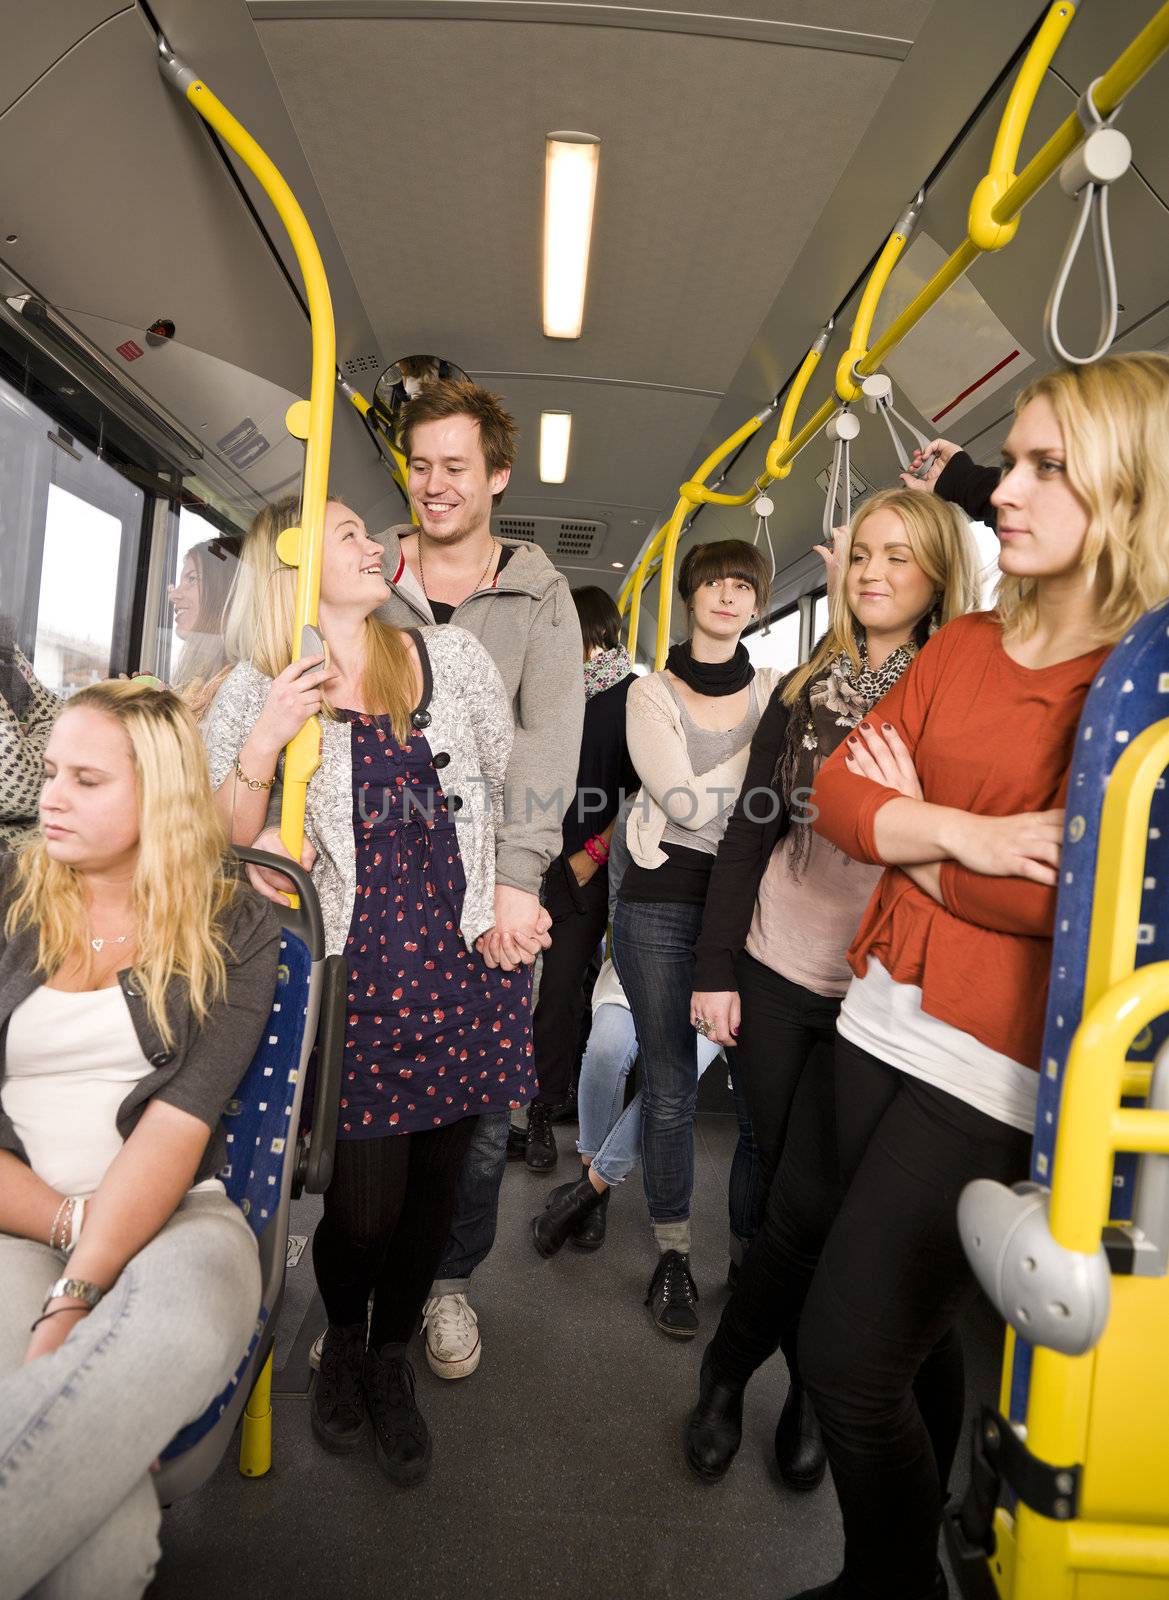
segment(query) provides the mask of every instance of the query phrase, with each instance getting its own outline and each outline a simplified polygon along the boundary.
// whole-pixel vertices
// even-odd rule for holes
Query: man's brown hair
[[[481,449],[489,475],[505,470],[514,463],[518,436],[514,419],[504,408],[498,396],[471,382],[458,380],[441,380],[425,384],[403,407],[400,437],[402,450],[408,461],[411,456],[413,431],[419,424],[465,415],[478,424]]]

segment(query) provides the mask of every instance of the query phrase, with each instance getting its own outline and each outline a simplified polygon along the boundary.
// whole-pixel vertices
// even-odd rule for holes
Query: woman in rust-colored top
[[[1169,593],[1169,358],[1139,354],[1044,376],[1020,394],[996,492],[1002,578],[995,612],[956,619],[930,641],[879,708],[824,765],[815,783],[816,831],[857,859],[886,866],[848,955],[854,976],[839,1015],[835,1065],[838,1150],[846,1192],[817,1264],[771,1240],[767,1269],[790,1326],[799,1325],[798,1359],[825,1437],[846,1531],[844,1570],[832,1584],[803,1592],[796,1600],[934,1600],[948,1593],[936,1556],[942,1503],[962,1420],[964,1385],[956,1322],[974,1289],[954,1219],[960,1190],[977,1176],[1011,1182],[1025,1176],[1034,1108],[1068,770],[1081,706],[1101,661],[1134,621]]]

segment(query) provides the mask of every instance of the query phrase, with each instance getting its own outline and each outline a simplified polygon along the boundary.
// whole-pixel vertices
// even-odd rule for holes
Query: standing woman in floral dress
[[[250,533],[249,569],[268,578],[239,595],[232,633],[252,635],[251,661],[236,666],[216,697],[205,731],[217,802],[235,840],[282,851],[276,830],[262,831],[282,748],[310,716],[322,711],[321,763],[308,784],[304,857],[321,897],[328,949],[345,955],[348,1008],[335,1170],[313,1244],[314,1268],[328,1317],[311,1411],[313,1432],[323,1447],[338,1454],[359,1446],[368,1410],[381,1469],[401,1486],[421,1481],[431,1458],[430,1434],[415,1402],[413,1369],[406,1355],[449,1230],[459,1172],[479,1115],[523,1105],[535,1085],[530,1022],[530,969],[489,968],[476,947],[493,923],[495,828],[514,728],[499,673],[478,640],[456,626],[401,631],[371,615],[387,596],[379,549],[350,508],[331,500],[326,513],[319,624],[330,653],[290,663],[295,573],[276,556],[276,540],[298,517],[295,502],[267,508]],[[283,900],[284,879],[257,873],[272,898]]]

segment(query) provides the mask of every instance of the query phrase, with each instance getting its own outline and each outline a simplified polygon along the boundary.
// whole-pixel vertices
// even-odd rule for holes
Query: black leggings
[[[478,1120],[474,1115],[434,1130],[370,1139],[338,1140],[333,1176],[324,1198],[324,1213],[313,1238],[313,1266],[330,1325],[345,1326],[365,1321],[371,1293],[374,1295],[368,1345],[377,1351],[387,1344],[406,1344],[415,1332],[451,1226],[459,1173]]]
[[[965,1383],[957,1320],[976,1290],[957,1232],[956,1207],[963,1186],[978,1176],[1011,1183],[1026,1175],[1030,1137],[930,1085],[898,1071],[838,1036],[835,1063],[835,1115],[843,1199],[818,1251],[813,1206],[801,1202],[822,1183],[810,1165],[817,1147],[799,1137],[796,1109],[764,1225],[749,1254],[754,1312],[775,1343],[798,1339],[799,1369],[821,1422],[844,1522],[848,1592],[872,1600],[912,1600],[932,1593],[942,1506],[962,1424]],[[723,1342],[731,1363],[744,1354],[732,1339]],[[724,1348],[713,1352],[719,1372],[724,1371]]]

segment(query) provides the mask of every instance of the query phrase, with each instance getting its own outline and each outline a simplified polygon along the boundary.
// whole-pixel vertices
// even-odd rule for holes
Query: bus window
[[[829,608],[827,594],[821,594],[815,600],[813,608],[812,637],[813,646],[817,643],[827,630],[829,621]]]
[[[204,714],[225,672],[226,662],[223,639],[224,612],[236,569],[236,559],[213,524],[188,507],[180,507],[177,536],[168,589],[164,598],[159,657],[161,676],[189,698],[198,716]]]
[[[3,597],[0,631],[31,660],[35,674],[48,690],[61,697],[127,666],[134,585],[146,495],[88,449],[57,428],[51,417],[9,384],[0,379],[0,593]]]
[[[771,621],[767,631],[757,630],[744,637],[743,642],[755,667],[774,667],[784,672],[789,671],[799,663],[800,618],[798,609],[794,609]]]

